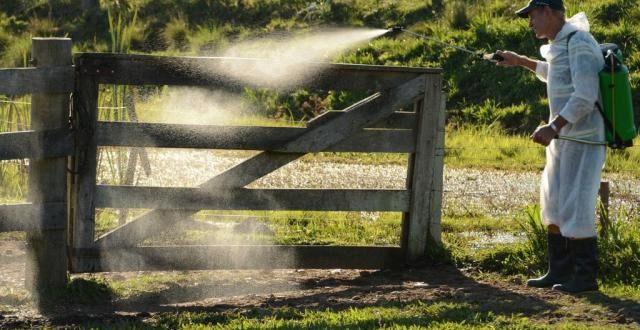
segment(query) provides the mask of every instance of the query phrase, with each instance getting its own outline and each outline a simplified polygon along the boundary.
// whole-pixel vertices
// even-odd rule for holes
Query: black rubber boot
[[[556,234],[548,233],[548,244],[549,266],[547,273],[543,276],[538,278],[527,280],[527,286],[540,288],[547,287],[551,287],[555,284],[562,283],[569,281],[573,272],[573,262],[569,247],[569,239],[564,237],[560,234]]]
[[[569,246],[574,259],[575,265],[573,276],[571,280],[560,284],[554,285],[552,289],[572,293],[577,293],[589,291],[598,291],[597,276],[598,269],[597,248],[597,240],[594,236],[593,238],[570,240],[569,242]]]

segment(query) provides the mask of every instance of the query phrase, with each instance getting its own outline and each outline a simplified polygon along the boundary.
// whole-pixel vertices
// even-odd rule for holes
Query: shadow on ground
[[[66,296],[59,296],[54,304],[48,304],[43,316],[36,319],[23,319],[6,316],[0,320],[0,328],[18,328],[26,326],[47,325],[57,328],[81,326],[90,327],[99,324],[114,324],[121,323],[147,325],[145,320],[163,313],[198,312],[211,313],[211,320],[224,323],[232,315],[246,315],[259,318],[273,315],[274,311],[283,309],[335,311],[381,306],[401,307],[418,303],[430,304],[451,302],[454,307],[442,315],[453,323],[471,315],[503,315],[507,317],[516,314],[553,321],[565,317],[556,304],[551,301],[560,294],[548,290],[532,291],[525,288],[519,283],[507,283],[500,281],[481,283],[452,266],[440,266],[431,268],[373,271],[355,271],[347,270],[321,271],[307,270],[284,273],[259,273],[264,277],[275,277],[270,281],[249,281],[246,285],[224,286],[231,278],[213,278],[211,282],[187,286],[171,285],[160,291],[139,294],[129,299],[116,299],[107,285],[81,279],[73,280]],[[399,316],[388,321],[387,325],[408,325],[418,321]],[[614,304],[618,302],[604,299],[603,304]],[[630,320],[637,320],[637,316],[632,316]]]

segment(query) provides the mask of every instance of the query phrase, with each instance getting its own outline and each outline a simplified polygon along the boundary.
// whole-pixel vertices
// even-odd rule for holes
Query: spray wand
[[[447,47],[453,48],[467,53],[473,56],[481,59],[490,61],[495,63],[504,60],[504,58],[496,53],[488,54],[484,54],[481,52],[474,51],[449,43],[444,42],[440,40],[421,34],[411,31],[407,30],[401,26],[395,26],[388,29],[387,35],[390,34],[394,35],[403,32],[425,39],[438,43]]]

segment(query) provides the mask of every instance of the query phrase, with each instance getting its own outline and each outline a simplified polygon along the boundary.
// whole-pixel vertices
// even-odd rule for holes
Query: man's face
[[[551,18],[550,9],[546,7],[541,7],[535,8],[529,12],[529,25],[536,35],[537,38],[542,39],[550,39]]]

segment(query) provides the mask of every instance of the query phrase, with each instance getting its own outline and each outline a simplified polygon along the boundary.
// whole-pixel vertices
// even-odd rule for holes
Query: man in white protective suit
[[[598,73],[604,66],[604,61],[599,45],[589,32],[589,24],[583,12],[566,20],[563,0],[531,0],[527,6],[516,12],[518,16],[529,19],[529,25],[539,39],[548,39],[549,43],[541,47],[541,54],[545,61],[539,61],[508,51],[496,52],[504,59],[496,64],[503,67],[520,66],[533,71],[540,80],[547,83],[550,115],[548,124],[538,127],[530,137],[536,143],[546,146],[546,164],[542,175],[540,198],[542,210],[542,219],[548,230],[549,270],[544,276],[526,281],[529,287],[550,287],[554,289],[573,293],[598,290],[597,277],[598,264],[597,257],[597,236],[595,226],[595,210],[602,170],[605,159],[605,146],[555,139],[558,135],[589,141],[605,141],[604,121],[595,104],[600,99]]]

